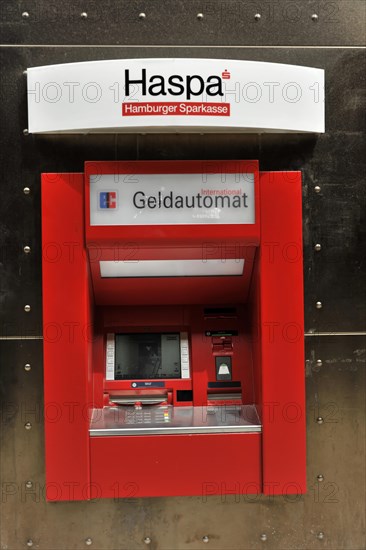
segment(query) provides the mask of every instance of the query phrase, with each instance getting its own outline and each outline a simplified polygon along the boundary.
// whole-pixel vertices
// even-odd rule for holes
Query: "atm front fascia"
[[[305,436],[301,172],[260,172],[257,161],[178,161],[86,162],[84,173],[42,174],[43,299],[46,482],[48,501],[234,493],[245,494],[301,494],[305,492]]]

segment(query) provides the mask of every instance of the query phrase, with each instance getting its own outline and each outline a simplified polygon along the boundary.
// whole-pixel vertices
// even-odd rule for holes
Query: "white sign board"
[[[170,225],[203,224],[254,224],[255,218],[254,173],[239,174],[211,174],[209,184],[203,174],[138,174],[133,176],[133,182],[129,175],[90,175],[90,225],[98,226],[131,225]]]
[[[28,129],[30,133],[186,132],[324,132],[324,73],[322,69],[282,64],[222,59],[168,59],[131,59],[98,61],[42,66],[27,69],[28,99]]]

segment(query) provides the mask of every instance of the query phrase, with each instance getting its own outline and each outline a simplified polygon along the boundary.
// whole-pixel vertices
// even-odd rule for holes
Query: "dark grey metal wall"
[[[2,0],[0,4],[1,26],[1,123],[0,238],[1,470],[1,548],[80,549],[90,545],[98,549],[135,549],[147,547],[164,550],[210,548],[233,550],[264,548],[299,549],[322,548],[356,550],[365,548],[365,293],[365,62],[366,4],[364,0],[247,2],[233,0],[65,1]],[[82,171],[84,159],[195,159],[259,158],[261,170],[300,169],[303,173],[306,357],[308,438],[308,494],[302,497],[266,497],[220,496],[183,498],[135,499],[46,504],[44,497],[44,461],[43,457],[40,202],[40,172]],[[171,56],[243,59],[289,63],[324,68],[326,72],[326,134],[321,136],[281,135],[27,136],[26,85],[23,71],[30,66],[98,59]]]

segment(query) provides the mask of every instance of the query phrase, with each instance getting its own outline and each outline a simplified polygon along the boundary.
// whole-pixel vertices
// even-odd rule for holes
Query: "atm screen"
[[[133,334],[115,334],[115,366],[114,379],[119,380],[158,379],[181,378],[181,352],[180,333],[135,333]]]

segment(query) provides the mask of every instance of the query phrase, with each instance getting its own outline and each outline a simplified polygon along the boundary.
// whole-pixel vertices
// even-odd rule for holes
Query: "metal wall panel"
[[[181,159],[250,158],[259,159],[261,170],[302,170],[304,186],[305,302],[307,331],[324,332],[363,331],[365,324],[365,296],[366,263],[361,261],[361,252],[366,243],[364,218],[365,190],[364,119],[365,51],[358,49],[246,49],[218,50],[187,48],[181,50],[146,48],[139,50],[127,48],[96,49],[66,48],[1,48],[0,58],[4,71],[2,94],[7,131],[1,134],[0,141],[4,154],[4,162],[1,167],[4,196],[1,206],[4,229],[1,234],[4,263],[1,323],[3,335],[41,334],[40,217],[40,172],[83,171],[83,160],[142,159]],[[181,135],[159,136],[155,135],[55,136],[24,136],[23,131],[27,124],[25,78],[22,73],[28,66],[95,59],[132,57],[141,56],[201,56],[260,60],[323,67],[326,72],[326,134],[316,136],[300,135]],[[33,310],[25,315],[23,308],[29,302]],[[28,256],[22,251],[26,244],[32,248]],[[23,187],[30,186],[30,195],[24,195]],[[316,309],[316,301],[322,301],[323,309]],[[321,252],[314,251],[315,244],[321,244]],[[320,186],[320,192],[316,193],[315,186]]]
[[[2,44],[0,48],[2,124],[0,134],[1,159],[0,244],[0,346],[2,522],[1,549],[21,549],[30,546],[47,549],[81,549],[90,543],[97,549],[136,549],[146,547],[144,537],[151,538],[150,548],[165,550],[210,548],[236,550],[261,548],[359,550],[365,547],[365,338],[351,335],[365,330],[365,190],[364,119],[366,77],[364,49],[357,47],[365,43],[365,4],[364,0],[255,2],[178,0],[158,1],[48,1],[4,0],[0,2]],[[308,450],[308,494],[301,497],[248,497],[216,494],[208,497],[110,500],[75,503],[46,503],[44,497],[42,350],[40,212],[40,172],[82,171],[84,160],[141,159],[209,159],[258,158],[262,170],[303,170],[305,299]],[[204,135],[32,136],[22,134],[27,125],[25,68],[32,66],[76,61],[136,57],[211,57],[293,63],[326,69],[326,134],[320,136],[282,135]],[[24,312],[24,305],[31,305],[31,312]],[[322,309],[316,309],[316,301],[322,301]]]
[[[1,42],[5,44],[49,44],[98,45],[103,44],[130,45],[221,45],[284,45],[307,46],[326,45],[357,46],[365,44],[364,22],[366,14],[366,6],[364,0],[336,0],[332,1],[318,0],[253,0],[246,2],[239,0],[173,0],[157,1],[135,0],[75,0],[71,2],[59,2],[55,0],[1,0],[0,13],[4,19]]]
[[[277,497],[246,495],[227,495],[203,493],[200,497],[105,500],[75,503],[45,503],[45,489],[43,451],[42,361],[41,341],[0,341],[0,359],[2,366],[1,446],[2,484],[2,528],[1,548],[10,550],[25,548],[28,540],[32,540],[35,548],[50,550],[83,549],[88,538],[98,550],[132,550],[146,547],[143,538],[151,538],[150,548],[162,550],[177,550],[206,548],[203,537],[209,536],[207,547],[219,550],[242,550],[263,548],[262,534],[267,536],[265,547],[272,549],[328,549],[357,550],[365,547],[364,517],[365,395],[365,340],[359,337],[308,337],[306,355],[307,399],[308,492],[305,496],[287,495]],[[24,371],[25,362],[31,365],[31,371]],[[50,487],[50,497],[58,488]],[[126,496],[134,495],[127,487]],[[29,421],[32,429],[24,428]]]

